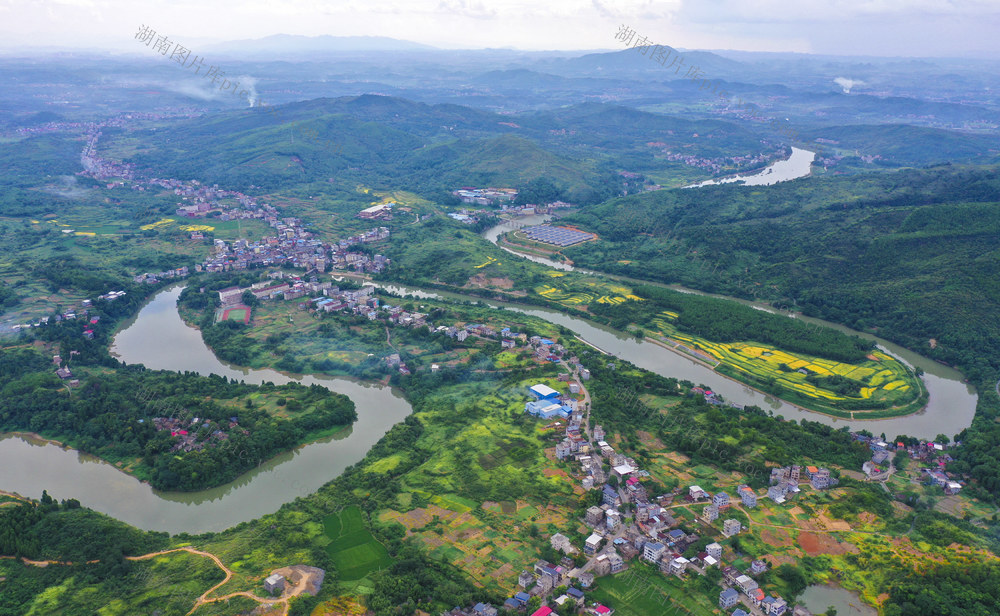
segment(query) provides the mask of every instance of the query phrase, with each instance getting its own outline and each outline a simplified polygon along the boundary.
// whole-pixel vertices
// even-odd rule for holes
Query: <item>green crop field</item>
[[[588,594],[588,599],[614,607],[615,613],[621,616],[646,616],[652,614],[662,614],[674,611],[679,614],[706,615],[715,613],[714,606],[707,596],[675,577],[666,577],[640,564],[635,564],[636,571],[627,571],[610,577],[602,578],[599,585]]]
[[[327,549],[339,572],[342,579],[350,581],[361,579],[371,572],[388,566],[391,560],[384,546],[375,539],[365,525],[362,511],[357,506],[350,506],[338,513],[327,516],[323,521],[325,534],[332,540]]]

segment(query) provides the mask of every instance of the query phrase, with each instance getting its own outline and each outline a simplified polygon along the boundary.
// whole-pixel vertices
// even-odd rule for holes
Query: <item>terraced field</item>
[[[676,313],[665,311],[651,322],[655,330],[662,336],[697,352],[706,353],[719,362],[715,369],[736,378],[751,377],[751,381],[769,383],[794,394],[797,399],[814,402],[809,406],[820,406],[817,410],[841,412],[847,408],[855,413],[906,414],[915,411],[923,391],[918,378],[900,361],[881,351],[875,351],[863,362],[855,364],[844,363],[804,354],[793,353],[751,342],[718,343],[679,332],[673,323],[677,317]]]
[[[582,285],[578,284],[572,287],[560,283],[559,278],[565,277],[564,273],[551,271],[546,273],[553,279],[551,283],[541,285],[533,289],[537,294],[551,301],[567,306],[583,306],[594,302],[614,305],[624,303],[630,299],[638,301],[642,299],[632,293],[630,288],[598,280],[586,280]]]

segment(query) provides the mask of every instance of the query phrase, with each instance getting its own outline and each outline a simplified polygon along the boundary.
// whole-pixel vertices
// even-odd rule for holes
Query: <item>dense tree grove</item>
[[[851,363],[862,361],[873,348],[875,343],[825,327],[819,327],[783,316],[764,312],[738,303],[678,292],[650,285],[637,285],[633,290],[643,301],[631,300],[625,304],[595,304],[589,307],[591,312],[604,318],[611,324],[623,329],[631,322],[646,323],[664,310],[677,311],[676,324],[679,330],[719,342],[757,341],[784,349]]]
[[[320,386],[305,387],[297,384],[252,386],[229,381],[224,377],[151,371],[138,367],[123,367],[95,374],[79,369],[80,386],[69,391],[52,370],[41,370],[45,362],[38,353],[25,350],[1,350],[0,361],[0,429],[27,430],[59,437],[74,447],[112,461],[137,462],[133,471],[157,488],[167,490],[192,490],[225,483],[261,462],[300,443],[311,432],[352,423],[357,417],[352,400]],[[264,411],[242,402],[255,392],[276,392],[295,400],[300,409],[291,420],[277,420]],[[195,435],[198,445],[185,452],[179,430]],[[177,423],[156,429],[156,417],[172,419]]]
[[[993,616],[1000,613],[1000,566],[994,561],[988,562],[948,563],[933,567],[930,571],[922,574],[901,576],[889,586],[889,598],[884,610],[885,616],[924,616],[930,614],[946,616]]]
[[[71,499],[60,503],[44,491],[39,503],[30,502],[0,507],[0,554],[39,560],[53,559],[65,562],[82,563],[89,560],[101,560],[100,573],[114,575],[116,567],[123,566],[123,556],[137,555],[160,549],[166,544],[167,534],[141,531],[111,518],[80,507],[80,503]]]

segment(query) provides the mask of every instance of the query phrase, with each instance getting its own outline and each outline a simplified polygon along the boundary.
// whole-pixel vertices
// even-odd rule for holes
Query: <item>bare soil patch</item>
[[[483,274],[477,274],[470,277],[466,286],[482,288],[513,289],[514,283],[512,279],[505,277],[488,277]]]
[[[869,512],[863,512],[858,515],[858,519],[862,522],[866,524],[871,524],[878,520],[878,518],[876,515]]]
[[[832,531],[850,531],[851,529],[850,525],[845,521],[826,517],[824,514],[819,514],[816,518],[819,526],[824,529]]]
[[[655,451],[665,449],[665,445],[659,439],[649,432],[641,431],[637,431],[636,433],[640,440],[640,442],[648,448]]]
[[[775,547],[793,547],[796,545],[787,531],[783,531],[775,529],[760,527],[760,538],[767,545]]]
[[[808,555],[813,556],[820,554],[838,555],[843,554],[849,551],[832,536],[828,534],[818,534],[807,532],[799,533],[798,544]]]

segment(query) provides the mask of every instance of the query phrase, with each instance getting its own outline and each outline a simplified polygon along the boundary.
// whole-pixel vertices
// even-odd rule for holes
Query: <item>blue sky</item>
[[[655,42],[685,48],[797,52],[840,55],[929,56],[969,56],[1000,59],[1000,0],[300,0],[0,0],[0,47],[9,52],[34,46],[97,47],[134,51],[132,36],[143,23],[178,40],[194,44],[261,37],[278,33],[309,35],[378,35],[409,40],[449,49],[500,47],[536,50],[616,49],[613,34],[623,22]]]

